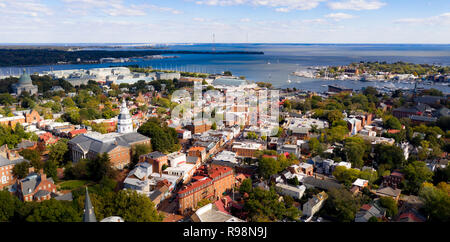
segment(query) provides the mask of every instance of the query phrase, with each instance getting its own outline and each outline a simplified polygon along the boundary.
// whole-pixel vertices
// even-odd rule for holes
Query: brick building
[[[195,157],[201,158],[200,159],[200,161],[203,162],[206,158],[206,148],[204,147],[198,147],[192,146],[188,151],[188,156]]]
[[[55,144],[59,139],[58,137],[54,136],[49,132],[46,133],[41,135],[38,139],[38,148],[43,151],[47,149],[46,148],[47,146]]]
[[[17,194],[22,201],[38,201],[49,200],[51,197],[51,193],[56,193],[56,186],[52,178],[47,178],[45,173],[41,169],[40,173],[33,173],[21,180],[17,181]]]
[[[398,188],[404,179],[404,175],[402,173],[395,171],[388,176],[384,176],[383,179],[382,185],[391,187],[395,189]]]
[[[14,112],[16,116],[10,117],[6,117],[0,118],[0,125],[8,126],[12,128],[15,128],[16,124],[19,123],[21,124],[26,123],[35,123],[40,122],[41,118],[39,114],[36,110],[27,110],[23,111],[18,111]]]
[[[11,150],[10,150],[6,144],[0,147],[0,189],[3,189],[3,187],[8,186],[14,184],[15,180],[12,170],[16,164],[26,161],[23,157],[19,155],[17,151]]]
[[[186,130],[187,128],[193,134],[203,133],[211,129],[211,125],[213,124],[206,122],[197,122],[186,126]]]
[[[216,201],[220,199],[224,196],[224,193],[232,189],[235,184],[235,180],[234,173],[232,168],[226,167],[216,167],[212,168],[204,166],[199,168],[193,178],[194,181],[189,184],[185,186],[178,192],[179,206],[179,211],[184,214],[195,209],[199,201],[206,199],[213,201]]]
[[[68,145],[72,153],[73,162],[77,162],[81,159],[94,159],[100,154],[106,153],[109,155],[112,166],[118,169],[122,169],[131,162],[131,154],[133,146],[141,144],[148,145],[151,143],[150,138],[147,137],[135,132],[123,134],[115,133],[102,134],[95,132],[89,132],[77,136],[69,141]]]
[[[139,162],[146,162],[152,165],[153,169],[153,172],[157,173],[161,173],[163,169],[162,168],[165,164],[167,168],[169,165],[168,160],[168,156],[158,151],[155,151],[145,155],[141,155],[139,158]]]
[[[249,142],[234,142],[232,147],[232,151],[236,153],[238,157],[255,157],[255,152],[259,150],[263,150],[263,145],[259,143]]]

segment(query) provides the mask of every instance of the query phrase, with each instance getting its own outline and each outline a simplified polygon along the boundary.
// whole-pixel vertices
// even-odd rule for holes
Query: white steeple
[[[128,109],[124,98],[123,100],[119,116],[118,117],[118,121],[117,132],[120,133],[129,133],[133,132],[133,125],[132,121],[131,116]]]

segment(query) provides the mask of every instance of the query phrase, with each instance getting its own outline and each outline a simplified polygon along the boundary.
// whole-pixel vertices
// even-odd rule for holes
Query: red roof
[[[77,130],[73,130],[69,132],[71,136],[72,136],[76,135],[85,133],[88,131],[85,129],[79,129]]]
[[[191,147],[188,151],[188,152],[191,151],[202,151],[207,149],[205,147],[201,147],[195,146],[196,147]]]
[[[372,206],[368,204],[363,204],[365,205],[362,205],[361,209],[366,210],[366,211],[370,210],[370,209]]]
[[[196,181],[188,185],[179,191],[178,194],[183,194],[193,190],[203,185],[211,182],[212,180],[209,178],[205,178],[204,180]]]
[[[389,129],[388,132],[390,134],[396,134],[400,132],[400,130],[394,129]]]
[[[220,199],[218,200],[214,203],[218,210],[224,213],[229,214],[226,210],[225,207],[225,205]]]
[[[404,176],[402,173],[394,171],[395,172],[391,173],[391,176],[395,176],[403,178]]]
[[[416,222],[424,222],[426,221],[418,217],[413,213],[412,212],[408,212],[408,213],[401,214],[399,218],[399,220],[401,220],[407,218]]]
[[[209,175],[213,180],[216,176],[217,177],[232,170],[232,168],[230,167],[215,167],[215,168],[209,171]]]

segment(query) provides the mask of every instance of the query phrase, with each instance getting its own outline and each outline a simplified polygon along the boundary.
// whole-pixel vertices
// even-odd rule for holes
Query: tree
[[[125,221],[130,222],[161,222],[164,217],[160,214],[159,214],[154,205],[148,197],[142,194],[138,194],[136,191],[126,190],[120,190],[114,197],[112,208],[115,215],[122,217]]]
[[[292,220],[296,220],[300,217],[301,213],[297,208],[293,207],[287,208],[283,202],[278,201],[279,196],[278,196],[273,188],[268,191],[259,188],[255,188],[249,195],[245,202],[244,211],[248,212],[250,221],[254,222],[263,221],[278,221],[284,218],[287,218]]]
[[[385,164],[389,169],[394,168],[399,168],[403,166],[405,159],[403,154],[403,150],[399,147],[394,145],[390,145],[380,144],[375,147],[375,161],[376,161],[378,165]]]
[[[252,190],[252,180],[249,178],[248,178],[244,180],[241,184],[239,188],[239,192],[242,194],[246,193],[250,193]]]
[[[200,208],[207,205],[211,203],[212,202],[208,199],[203,199],[201,200],[197,203],[197,204],[196,208]]]
[[[47,160],[44,164],[44,172],[47,176],[48,177],[52,177],[55,182],[58,181],[57,171],[58,165],[56,161],[52,160]]]
[[[26,219],[27,222],[81,222],[81,218],[80,214],[76,211],[71,202],[65,201],[58,201],[54,199],[50,199],[39,203],[36,206],[32,211],[32,212]]]
[[[25,161],[22,162],[15,165],[12,171],[15,177],[19,179],[21,179],[25,177],[29,174],[29,169],[30,165],[29,162]]]
[[[338,166],[334,169],[333,174],[333,176],[340,182],[345,184],[347,186],[351,186],[354,181],[360,176],[360,171],[356,169],[351,169],[353,168],[348,169],[344,166]]]
[[[246,138],[249,139],[257,139],[258,137],[258,136],[255,132],[251,131],[252,132],[248,132]]]
[[[260,175],[266,178],[267,179],[271,176],[277,174],[279,171],[279,166],[277,160],[273,159],[275,158],[264,157],[259,160],[258,166]]]
[[[317,138],[313,137],[308,142],[309,150],[312,155],[317,155],[323,152],[323,150],[322,146],[320,142]]]
[[[294,178],[290,179],[287,180],[288,184],[294,185],[295,186],[299,186],[300,184],[300,183],[297,177],[295,176]]]
[[[329,123],[332,124],[337,121],[341,120],[345,117],[344,116],[341,111],[337,110],[332,110],[334,111],[331,111],[327,114],[327,118]]]
[[[214,122],[211,127],[212,130],[216,130],[217,129],[217,125],[216,122]]]
[[[290,100],[286,99],[283,104],[284,108],[287,108],[285,109],[290,110],[292,108],[292,104],[291,104]]]
[[[376,171],[369,170],[365,170],[360,172],[359,178],[363,179],[368,180],[370,185],[371,185],[378,179],[378,175]]]
[[[421,188],[419,192],[419,196],[424,203],[424,209],[429,216],[431,221],[444,222],[448,222],[450,217],[450,198],[448,189],[445,189],[445,186],[448,186],[448,184],[439,186],[436,187],[429,183],[424,183]]]
[[[67,179],[75,179],[82,180],[89,179],[89,176],[87,166],[88,160],[84,159],[80,159],[79,161],[74,164],[73,165],[70,161],[66,166],[66,168],[64,171],[64,177]]]
[[[368,222],[380,222],[378,218],[374,216],[373,216],[369,218]]]
[[[412,193],[416,194],[419,190],[421,186],[424,182],[432,181],[433,172],[428,169],[430,168],[427,167],[425,162],[419,161],[414,161],[406,166],[403,170],[404,176],[405,174],[405,179],[403,183],[406,191]]]
[[[392,218],[397,215],[398,211],[397,203],[396,202],[393,198],[389,197],[381,197],[380,199],[380,203],[385,209],[386,207],[386,216]]]
[[[51,161],[56,163],[57,165],[62,163],[64,162],[64,158],[69,150],[67,144],[67,140],[65,139],[61,139],[53,145],[50,148],[48,161]]]
[[[403,127],[402,126],[399,120],[395,117],[391,116],[392,117],[389,117],[383,122],[384,128],[389,129],[395,129],[399,130]]]
[[[139,144],[132,147],[132,166],[133,166],[139,161],[139,157],[142,155],[147,154],[151,152],[151,145]]]
[[[43,168],[43,164],[41,160],[41,156],[38,150],[23,149],[20,153],[24,158],[30,161],[32,168],[33,166],[35,170],[39,170]]]
[[[179,144],[177,134],[175,129],[165,126],[161,128],[161,122],[156,119],[150,119],[138,129],[139,133],[151,138],[152,150],[159,151],[164,153],[177,151],[179,148]]]
[[[8,93],[3,93],[1,94],[0,95],[0,104],[5,105],[11,105],[15,102],[15,98],[13,96]]]
[[[349,131],[346,125],[339,125],[336,123],[340,121],[336,121],[332,124],[334,125],[335,124],[338,126],[335,126],[327,130],[326,135],[327,133],[327,141],[331,143],[337,142],[341,142],[344,138],[349,132]]]
[[[377,96],[378,94],[378,92],[376,88],[371,86],[367,87],[366,87],[363,92],[365,94],[363,95],[370,96],[368,95]]]
[[[11,220],[14,215],[17,205],[20,202],[17,197],[13,196],[9,191],[5,190],[1,191],[0,192],[0,222],[7,222]]]
[[[87,164],[87,168],[88,174],[91,179],[95,181],[99,181],[106,177],[111,178],[115,178],[116,172],[115,174],[115,170],[111,167],[110,158],[108,154],[104,153],[99,155],[94,159],[90,160]]]
[[[328,198],[325,202],[324,208],[327,214],[335,219],[340,222],[350,222],[354,221],[355,216],[360,206],[359,201],[347,190],[343,188],[337,189],[333,188],[328,191]]]
[[[352,165],[358,168],[362,167],[364,163],[362,159],[365,153],[366,149],[365,141],[362,138],[358,137],[350,137],[345,139],[344,147],[344,151],[346,155],[348,161],[352,163]]]

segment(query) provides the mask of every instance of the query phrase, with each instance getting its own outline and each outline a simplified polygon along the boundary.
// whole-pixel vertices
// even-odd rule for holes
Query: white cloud
[[[251,22],[251,19],[249,18],[243,18],[239,20],[241,21],[239,22],[246,23]]]
[[[319,19],[306,19],[301,21],[302,23],[311,24],[322,24],[328,22],[324,19],[317,18]]]
[[[358,10],[356,11],[363,10],[375,10],[380,8],[386,5],[386,3],[378,0],[345,0],[347,1],[336,2],[332,2],[328,3],[329,8],[333,9],[334,10]]]
[[[38,0],[0,0],[0,14],[5,15],[9,15],[17,17],[18,16],[28,16],[35,17],[44,15],[49,16],[53,14],[53,11],[40,1]]]
[[[338,21],[342,20],[355,18],[355,16],[349,14],[343,13],[332,13],[324,16],[327,18],[328,18],[332,19],[336,21]]]
[[[444,13],[440,15],[436,16],[429,17],[425,18],[407,18],[395,20],[394,23],[398,23],[415,24],[419,24],[438,25],[450,25],[450,12],[446,13]]]
[[[241,5],[245,5],[262,6],[275,8],[275,11],[280,12],[288,12],[294,10],[308,10],[316,8],[320,2],[323,2],[327,0],[197,0],[195,4],[214,6],[226,6]]]
[[[69,12],[76,14],[87,15],[88,11],[97,12],[102,12],[108,15],[113,16],[143,16],[147,15],[147,10],[151,10],[161,12],[168,12],[174,14],[179,14],[183,12],[172,8],[164,7],[159,6],[150,4],[144,4],[136,5],[134,4],[128,5],[122,0],[61,0],[64,2],[69,3]]]

